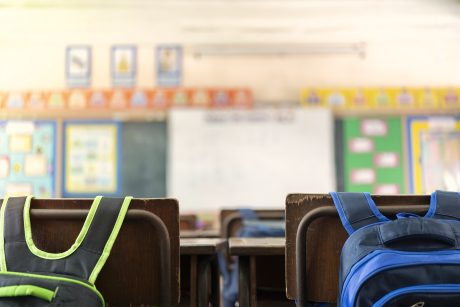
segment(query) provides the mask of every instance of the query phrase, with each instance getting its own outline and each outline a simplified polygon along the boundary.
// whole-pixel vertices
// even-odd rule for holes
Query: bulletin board
[[[120,194],[120,165],[121,157],[120,127],[119,123],[110,121],[68,121],[64,123],[64,135],[63,182],[63,193],[64,197],[73,197],[101,195],[116,195]]]
[[[304,192],[326,193],[336,189],[333,142],[333,117],[328,109],[299,109],[260,109],[248,111],[224,110],[194,110],[172,109],[168,122],[168,143],[167,196],[181,199],[181,212],[201,210],[206,211],[216,211],[225,207],[284,208],[286,194]]]
[[[32,195],[36,197],[47,198],[55,196],[55,167],[56,145],[56,124],[52,121],[0,121],[0,195],[17,196]]]
[[[345,191],[352,192],[368,192],[378,194],[394,194],[405,193],[404,159],[403,150],[403,144],[402,125],[400,117],[373,118],[362,118],[352,117],[344,119],[343,127],[344,143],[344,185]]]
[[[409,147],[410,177],[410,184],[411,192],[418,194],[426,194],[438,189],[456,191],[460,191],[460,116],[453,117],[449,116],[444,117],[436,116],[416,116],[407,118],[407,124]]]

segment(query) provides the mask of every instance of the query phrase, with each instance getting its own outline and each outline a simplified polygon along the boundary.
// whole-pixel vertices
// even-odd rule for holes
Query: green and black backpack
[[[1,209],[0,222],[0,306],[52,306],[81,307],[106,306],[101,294],[94,285],[97,277],[108,257],[122,224],[132,198],[103,198],[99,196],[95,198],[82,228],[74,244],[67,251],[60,253],[49,253],[36,248],[32,238],[30,219],[30,205],[32,197],[17,197],[5,198]]]

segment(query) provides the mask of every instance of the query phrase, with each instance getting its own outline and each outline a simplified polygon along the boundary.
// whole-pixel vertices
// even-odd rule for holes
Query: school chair
[[[273,237],[281,235],[284,237],[284,210],[252,210],[244,209],[240,210],[232,209],[225,209],[220,212],[221,237],[227,240],[233,237]],[[271,256],[257,258],[257,270],[255,270],[253,280],[257,281],[257,288],[253,294],[262,300],[272,298],[275,300],[279,298],[279,290],[284,293],[284,255],[269,255]],[[224,278],[224,289],[223,293],[224,299],[224,304],[229,305],[231,301],[235,299],[238,287],[238,272],[234,266],[235,258],[230,256],[228,247],[220,259],[220,265]],[[269,224],[279,224],[280,221],[283,225],[283,229],[279,229],[277,225],[274,227]],[[262,229],[259,229],[258,224],[261,224]],[[258,296],[256,292],[260,292]]]

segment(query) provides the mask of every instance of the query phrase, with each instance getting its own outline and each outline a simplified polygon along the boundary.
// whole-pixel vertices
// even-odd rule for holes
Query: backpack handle
[[[410,247],[414,245],[419,245],[425,249],[435,248],[448,246],[452,247],[456,246],[456,236],[452,228],[449,224],[433,219],[410,217],[383,224],[378,227],[382,243],[388,247],[401,244],[401,246]]]
[[[33,285],[29,285],[23,284],[25,285],[15,285],[0,287],[0,298],[13,297],[19,297],[30,296],[41,299],[46,301],[51,302],[56,295],[59,288],[57,288],[53,291],[46,288]]]

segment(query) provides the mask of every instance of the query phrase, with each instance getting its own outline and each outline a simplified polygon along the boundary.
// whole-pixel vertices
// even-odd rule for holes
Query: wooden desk
[[[252,306],[257,306],[257,277],[256,264],[260,264],[260,259],[271,257],[270,262],[265,263],[270,271],[266,271],[266,279],[275,278],[277,269],[279,266],[284,275],[285,238],[229,238],[229,251],[231,255],[239,257],[239,303],[241,307]],[[272,306],[277,306],[286,305],[283,303],[278,302]],[[292,305],[292,302],[286,302],[286,304]],[[284,279],[280,282],[284,285]]]
[[[226,245],[226,240],[215,238],[180,238],[180,244],[181,266],[181,274],[183,278],[181,284],[182,288],[181,292],[185,294],[188,285],[190,290],[190,306],[195,307],[209,306],[209,302],[213,307],[220,306],[220,281],[219,270],[217,260],[217,253],[223,250]],[[190,284],[185,283],[189,274]],[[208,278],[209,270],[210,268],[210,282]],[[209,284],[212,289],[209,294]],[[184,299],[184,294],[180,296]]]
[[[181,230],[180,233],[180,237],[183,238],[220,238],[220,231],[218,230]]]

